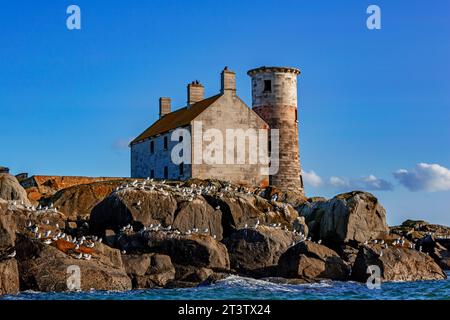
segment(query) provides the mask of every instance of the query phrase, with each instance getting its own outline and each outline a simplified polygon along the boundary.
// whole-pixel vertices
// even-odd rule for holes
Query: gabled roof
[[[185,107],[165,115],[154,123],[141,134],[130,143],[131,145],[156,135],[164,133],[174,129],[188,125],[193,120],[207,108],[215,102],[222,95],[220,94],[216,95],[200,101],[189,107]]]

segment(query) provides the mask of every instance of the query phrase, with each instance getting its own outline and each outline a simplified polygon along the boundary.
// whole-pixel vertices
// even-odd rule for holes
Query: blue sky
[[[299,67],[302,71],[299,81],[299,107],[301,158],[307,177],[307,194],[329,196],[355,188],[365,188],[377,195],[388,211],[389,224],[397,224],[408,218],[421,218],[437,223],[450,224],[450,80],[450,2],[444,1],[295,1],[101,1],[74,0],[70,1],[2,1],[0,13],[0,134],[1,138],[0,165],[9,166],[14,173],[64,175],[127,176],[130,172],[129,150],[123,144],[137,135],[157,118],[159,96],[171,96],[175,107],[182,107],[186,100],[186,83],[198,78],[205,86],[207,96],[219,92],[219,73],[226,64],[237,73],[238,94],[250,105],[250,80],[245,71],[263,65],[285,65]],[[66,8],[73,3],[81,7],[82,30],[69,31],[66,27]],[[379,4],[382,15],[382,30],[366,29],[366,10],[369,4]]]

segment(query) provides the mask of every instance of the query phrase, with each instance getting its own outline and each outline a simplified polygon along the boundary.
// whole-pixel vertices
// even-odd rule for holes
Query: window
[[[271,155],[272,145],[270,139],[268,142],[268,155],[270,156]]]
[[[150,144],[150,151],[152,155],[154,152],[154,141],[151,141]]]
[[[168,137],[166,137],[168,136],[164,137],[164,150],[167,150],[168,148]]]
[[[154,170],[151,170],[150,173],[150,178],[152,178],[153,180],[154,176]]]
[[[271,80],[264,80],[264,92],[271,92],[272,90]]]
[[[168,168],[166,165],[164,168],[164,178],[167,179],[168,177]]]
[[[179,142],[182,142],[183,140],[183,136],[180,136],[179,138]]]
[[[300,174],[301,188],[303,188],[304,187],[303,180],[302,174],[301,176]]]
[[[179,175],[182,176],[184,175],[184,163],[181,163],[179,166]]]

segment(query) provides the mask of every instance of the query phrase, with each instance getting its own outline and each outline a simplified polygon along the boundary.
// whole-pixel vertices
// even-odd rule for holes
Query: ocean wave
[[[242,287],[246,289],[262,289],[271,291],[284,292],[299,292],[304,290],[307,288],[323,288],[330,287],[333,285],[331,281],[324,281],[313,283],[292,284],[286,283],[276,283],[267,279],[256,279],[233,275],[231,275],[224,279],[217,282],[216,285],[220,285],[230,287]]]

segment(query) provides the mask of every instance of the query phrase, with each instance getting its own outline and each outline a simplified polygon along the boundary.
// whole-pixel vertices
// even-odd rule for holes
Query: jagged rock
[[[17,233],[26,234],[30,232],[27,229],[27,225],[30,221],[34,225],[39,227],[42,233],[50,229],[53,233],[57,230],[56,225],[58,224],[60,229],[64,229],[65,225],[65,217],[62,213],[51,210],[43,211],[33,211],[26,207],[21,205],[15,205],[10,201],[5,201],[0,199],[0,250],[1,252],[2,242],[6,241],[3,246],[10,246],[15,240],[15,234]],[[5,240],[9,238],[9,241]]]
[[[9,203],[5,202],[0,202],[0,254],[6,250],[14,246],[15,240],[16,234],[15,236],[16,227],[14,221],[13,216],[7,213],[5,209]]]
[[[131,223],[137,226],[148,226],[152,224],[156,225],[160,224],[164,227],[170,226],[174,229],[184,232],[197,228],[204,231],[208,228],[208,234],[216,235],[218,240],[222,239],[222,226],[221,222],[222,218],[221,212],[211,207],[201,195],[197,195],[192,201],[188,201],[176,192],[157,189],[151,191],[145,190],[132,190],[121,190],[112,194],[93,209],[91,216],[91,228],[94,233],[101,234],[107,229],[115,230],[117,232],[119,228]]]
[[[292,222],[298,217],[297,211],[290,205],[274,201],[270,202],[259,196],[246,192],[241,192],[231,189],[224,191],[216,191],[200,194],[192,193],[192,199],[182,193],[183,186],[176,188],[166,183],[165,185],[159,184],[135,187],[131,187],[114,192],[95,207],[92,211],[90,224],[92,232],[102,235],[108,228],[117,232],[124,225],[131,224],[139,229],[144,226],[156,225],[160,224],[164,227],[170,226],[182,232],[186,232],[195,228],[202,230],[208,230],[209,235],[215,235],[217,240],[221,240],[223,236],[231,235],[234,231],[247,225],[255,225],[259,219],[260,224],[279,223],[292,229]]]
[[[361,282],[366,282],[369,276],[366,269],[370,266],[379,266],[381,273],[381,279],[384,281],[406,281],[435,280],[446,279],[446,275],[430,256],[416,250],[400,246],[384,248],[378,245],[362,245],[359,250],[357,257],[352,270],[352,279]]]
[[[211,276],[214,274],[214,271],[208,268],[201,268],[189,266],[175,265],[176,271],[176,280],[184,282],[193,283],[200,283],[205,281]]]
[[[39,241],[35,240],[31,240],[25,236],[20,235],[17,239],[16,243],[17,257],[22,290],[32,290],[46,292],[60,292],[68,290],[67,280],[71,276],[69,266],[78,266],[80,269],[81,279],[81,291],[88,291],[92,289],[99,290],[131,290],[132,287],[130,278],[127,275],[124,268],[109,264],[107,259],[102,259],[98,257],[98,253],[94,253],[91,260],[86,260],[76,259],[62,252],[55,247],[45,245]]]
[[[222,195],[217,195],[205,196],[205,199],[215,208],[219,208],[222,212],[222,220],[224,237],[230,237],[235,231],[246,227],[244,225],[255,226],[259,220],[259,224],[281,223],[282,226],[292,228],[292,223],[298,216],[298,212],[289,204],[273,201],[270,202],[263,198],[257,195],[232,192],[227,192]]]
[[[223,240],[229,252],[232,269],[236,270],[242,273],[260,277],[273,275],[276,270],[276,266],[280,255],[290,247],[295,241],[299,241],[300,237],[289,231],[265,226],[260,226],[256,229],[242,229],[232,234],[230,237]]]
[[[224,270],[228,270],[230,265],[228,253],[225,245],[217,241],[210,236],[205,234],[178,234],[159,231],[147,231],[128,235],[123,235],[119,236],[116,242],[119,248],[131,254],[146,253],[158,253],[170,256],[171,259],[174,264]]]
[[[283,277],[288,278],[315,279],[321,279],[344,280],[348,279],[350,272],[350,268],[349,267],[336,252],[324,246],[308,241],[303,241],[290,248],[284,253],[280,257],[278,265],[278,274]]]
[[[42,201],[43,204],[52,203],[70,220],[75,220],[79,217],[84,217],[89,216],[93,208],[110,194],[118,187],[124,183],[124,180],[114,180],[110,181],[104,181],[87,184],[78,185],[61,190],[57,192],[52,196]]]
[[[395,226],[390,228],[390,232],[404,237],[410,241],[417,242],[421,242],[427,237],[432,236],[434,240],[445,247],[450,251],[450,228],[445,226],[435,224],[431,224],[425,221],[421,220],[407,220],[399,226]],[[423,244],[426,246],[428,244]]]
[[[210,275],[210,276],[201,283],[201,285],[209,285],[214,284],[229,277],[232,274],[225,272],[215,272]]]
[[[0,296],[10,294],[16,294],[20,291],[19,282],[19,274],[16,259],[8,259],[6,260],[0,260]]]
[[[433,258],[439,265],[442,269],[446,270],[450,270],[450,251],[445,249],[436,249],[434,253],[431,255]]]
[[[148,232],[146,238],[148,247],[153,251],[169,255],[174,263],[182,265],[189,265],[213,269],[215,268],[225,270],[229,269],[230,265],[227,249],[223,244],[217,241],[210,236],[198,234],[188,235],[176,235],[168,236],[167,234],[159,232]]]
[[[297,217],[293,222],[293,229],[306,237],[307,237],[309,232],[308,227],[305,221],[305,218],[303,217]]]
[[[171,195],[159,190],[150,191],[130,189],[125,189],[114,192],[100,203],[92,209],[90,224],[92,232],[97,233],[103,233],[106,229],[114,230],[117,234],[121,227],[134,222],[144,226],[152,224],[156,225],[160,223],[165,227],[173,224],[174,219],[177,208],[177,200]]]
[[[22,204],[26,206],[31,206],[30,202],[28,199],[27,194],[24,188],[20,184],[17,179],[17,178],[9,174],[0,174],[0,199],[15,201],[19,204]]]
[[[216,210],[207,203],[203,198],[195,199],[192,201],[178,203],[178,207],[172,227],[181,231],[182,232],[186,232],[195,228],[197,228],[202,231],[209,230],[205,232],[211,235],[215,235],[217,240],[221,241],[223,232],[222,223],[222,214],[220,210]]]
[[[159,287],[164,287],[170,281],[175,279],[175,269],[169,256],[157,254],[144,254],[140,255],[128,255],[122,256],[127,274],[131,277],[133,283],[133,287],[139,289]]]
[[[374,196],[369,193],[356,191],[339,195],[327,201],[307,202],[302,206],[298,208],[300,215],[305,217],[309,230],[310,235],[315,239],[321,239],[327,242],[341,243],[352,242],[357,242],[362,243],[368,240],[380,238],[383,235],[388,233],[389,229],[386,223],[386,215],[385,210]]]
[[[263,197],[267,199],[267,200],[271,200],[274,195],[276,195],[279,201],[282,201],[289,204],[293,207],[295,208],[301,205],[307,201],[307,199],[304,194],[298,191],[292,190],[284,190],[273,186],[270,186],[261,192]]]
[[[348,245],[343,245],[338,253],[341,257],[349,266],[353,266],[354,263],[356,259],[357,255],[359,251],[358,249]]]

